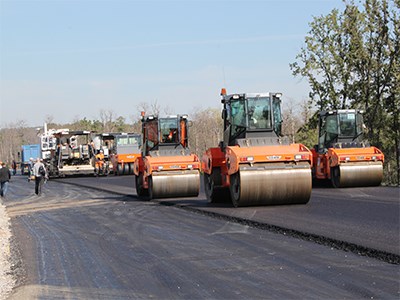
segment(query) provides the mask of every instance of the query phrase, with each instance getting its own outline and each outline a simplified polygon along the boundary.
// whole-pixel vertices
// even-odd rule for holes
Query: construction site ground
[[[314,188],[308,205],[233,208],[229,203],[214,205],[208,204],[202,191],[197,198],[166,199],[143,201],[136,197],[133,176],[81,177],[51,180],[44,187],[43,194],[39,197],[33,194],[34,187],[25,177],[15,176],[10,184],[9,194],[0,207],[0,241],[2,249],[0,260],[0,289],[3,299],[139,299],[147,298],[164,299],[204,299],[305,298],[309,299],[334,298],[369,298],[392,299],[400,296],[399,189],[386,187],[335,189],[323,186]]]

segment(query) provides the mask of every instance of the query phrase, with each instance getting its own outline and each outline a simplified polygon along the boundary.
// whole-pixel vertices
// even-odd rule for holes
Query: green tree
[[[386,156],[387,162],[386,166],[390,166],[396,159],[397,173],[399,173],[399,86],[399,59],[400,55],[399,38],[399,22],[400,0],[365,0],[361,8],[352,1],[345,1],[346,6],[343,12],[335,9],[326,16],[315,17],[310,24],[310,30],[305,39],[305,44],[296,57],[296,61],[290,65],[294,76],[301,76],[306,78],[310,85],[310,101],[317,106],[319,110],[327,109],[360,108],[365,110],[365,120],[368,138],[372,143],[382,149]],[[396,181],[399,182],[399,174]]]

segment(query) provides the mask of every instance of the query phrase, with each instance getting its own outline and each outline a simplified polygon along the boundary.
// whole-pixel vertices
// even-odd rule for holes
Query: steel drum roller
[[[189,170],[187,171],[173,171],[153,172],[152,177],[152,197],[156,198],[177,197],[183,197],[198,196],[200,187],[200,176],[199,171],[193,170]]]
[[[334,185],[338,187],[344,187],[367,186],[377,186],[381,184],[383,177],[383,166],[382,162],[361,162],[357,163],[351,163],[341,164],[339,167],[339,174],[331,174],[336,177],[335,179]]]
[[[312,188],[312,179],[310,165],[306,164],[303,165],[297,165],[275,168],[259,168],[255,169],[249,168],[240,168],[240,171],[231,177],[231,191],[232,201],[235,207],[240,206],[266,205],[295,204],[306,204],[309,200]]]

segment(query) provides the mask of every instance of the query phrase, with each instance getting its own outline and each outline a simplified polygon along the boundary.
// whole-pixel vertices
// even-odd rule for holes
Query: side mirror
[[[188,127],[192,127],[193,125],[193,121],[188,121],[187,124]]]

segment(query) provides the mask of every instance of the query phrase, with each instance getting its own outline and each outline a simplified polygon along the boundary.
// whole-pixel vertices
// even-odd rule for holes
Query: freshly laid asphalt
[[[136,199],[133,176],[109,177],[99,178],[72,178],[50,181],[44,186],[43,196],[38,197],[33,194],[33,185],[21,177],[13,179],[6,204],[12,225],[15,274],[19,276],[19,285],[14,292],[11,299],[214,299],[254,299],[258,298],[287,299],[326,299],[361,298],[398,299],[400,295],[399,243],[399,189],[382,187],[341,189],[315,188],[308,205],[292,206],[234,208],[228,204],[208,205],[203,192],[196,198],[143,201]],[[355,246],[357,250],[345,248]],[[374,258],[374,249],[378,254]]]

